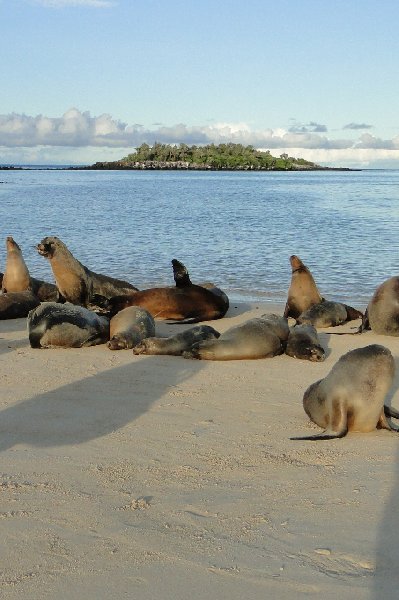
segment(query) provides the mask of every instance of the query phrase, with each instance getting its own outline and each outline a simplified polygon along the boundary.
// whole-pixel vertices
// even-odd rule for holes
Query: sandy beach
[[[81,349],[30,349],[24,319],[0,321],[1,433],[0,515],[2,526],[0,589],[3,600],[139,598],[143,600],[262,599],[322,598],[327,599],[376,599],[397,597],[399,586],[396,511],[399,500],[399,436],[383,430],[326,441],[292,441],[290,437],[320,430],[306,418],[301,399],[308,385],[325,376],[341,355],[354,348],[380,342],[391,350],[399,367],[399,338],[379,336],[370,331],[360,336],[334,336],[331,331],[353,331],[358,322],[318,332],[328,356],[323,364],[299,360],[283,355],[268,360],[216,362],[188,360],[178,357],[134,356],[131,350],[112,352],[104,345]],[[209,323],[222,332],[234,325],[269,311],[282,314],[283,305],[233,304],[224,319]],[[399,368],[387,403],[399,409]],[[157,335],[169,335],[185,327],[157,322]]]

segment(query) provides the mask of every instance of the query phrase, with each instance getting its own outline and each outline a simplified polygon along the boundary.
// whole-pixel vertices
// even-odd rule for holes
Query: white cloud
[[[144,142],[200,144],[234,142],[270,150],[276,155],[285,152],[324,164],[345,163],[368,165],[372,161],[399,161],[399,136],[386,140],[380,139],[368,133],[362,133],[358,139],[334,139],[314,131],[293,131],[282,129],[271,129],[253,130],[245,123],[217,123],[200,126],[189,126],[182,123],[171,126],[159,125],[149,128],[137,124],[129,125],[105,113],[95,118],[88,111],[82,112],[74,107],[60,117],[52,118],[40,115],[34,117],[21,114],[0,115],[0,144],[3,148],[0,154],[0,163],[15,162],[15,160],[6,161],[6,157],[16,156],[23,148],[26,156],[28,149],[37,149],[44,157],[46,147],[50,152],[57,148],[60,155],[89,156],[97,149],[97,160],[107,160],[106,153],[113,160],[126,154],[126,149],[130,150]],[[120,155],[115,157],[116,150]]]

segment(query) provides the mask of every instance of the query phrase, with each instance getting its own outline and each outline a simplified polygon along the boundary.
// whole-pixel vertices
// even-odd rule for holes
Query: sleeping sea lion
[[[300,359],[304,359],[317,362],[324,361],[325,357],[325,352],[321,344],[314,326],[307,324],[297,325],[290,328],[290,331],[285,352],[289,356]]]
[[[27,322],[29,341],[32,348],[68,347],[73,348],[90,346],[105,343],[109,338],[109,320],[105,317],[97,315],[93,312],[81,306],[77,306],[69,303],[61,304],[53,302],[46,302],[29,312]]]
[[[391,352],[383,346],[375,344],[350,351],[341,357],[325,378],[314,383],[306,390],[303,399],[303,403],[305,411],[311,420],[325,430],[320,434],[290,439],[304,439],[313,440],[339,438],[345,436],[348,431],[363,432],[369,432],[379,428],[383,428],[395,431],[399,430],[389,424],[385,415],[395,416],[396,411],[383,406],[385,397],[392,384],[395,370],[395,364]]]
[[[254,359],[272,357],[284,352],[285,343],[289,335],[288,323],[286,318],[273,314],[265,314],[260,317],[251,319],[240,325],[232,327],[222,334],[219,339],[204,341],[193,345],[191,350],[183,353],[183,357],[207,360],[223,360]]]
[[[324,300],[323,302],[314,305],[297,317],[296,320],[298,324],[310,324],[317,328],[324,328],[337,326],[349,321],[364,317],[363,313],[345,304],[337,302]]]
[[[47,258],[50,262],[58,290],[65,300],[73,304],[84,306],[90,306],[94,295],[97,294],[106,298],[110,298],[118,294],[130,293],[138,289],[127,282],[93,272],[79,262],[72,254],[61,240],[56,237],[45,237],[37,246],[38,253]]]
[[[220,333],[210,326],[206,325],[199,325],[172,336],[166,338],[152,337],[147,338],[133,348],[133,353],[137,355],[139,354],[152,355],[172,355],[176,356],[180,355],[184,352],[190,350],[194,344],[205,340],[216,339],[220,337]]]
[[[376,290],[367,307],[359,332],[371,329],[378,334],[392,336],[399,336],[399,276],[394,276],[382,283]]]
[[[288,297],[284,313],[284,317],[292,317],[296,319],[299,315],[315,304],[322,302],[323,298],[319,292],[315,282],[311,273],[298,256],[292,255],[290,260],[292,271],[291,283],[288,292]]]
[[[40,304],[39,299],[31,291],[27,290],[22,292],[12,292],[0,294],[0,320],[21,318],[27,317],[29,312]]]
[[[218,288],[206,288],[192,283],[186,268],[181,262],[173,258],[172,262],[176,287],[166,287],[152,288],[136,292],[132,292],[128,295],[122,295],[111,298],[102,305],[113,315],[128,306],[140,306],[150,312],[155,319],[176,321],[180,323],[194,323],[222,318],[228,310],[229,304],[227,295]]]
[[[140,343],[144,338],[148,338],[155,335],[155,323],[151,314],[146,310],[140,307],[134,306],[130,306],[117,313],[110,321],[110,339],[107,343],[107,347],[112,350],[130,349]]]

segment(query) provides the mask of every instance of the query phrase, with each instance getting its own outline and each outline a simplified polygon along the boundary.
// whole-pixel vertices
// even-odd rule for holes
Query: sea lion
[[[292,439],[306,439],[313,440],[339,438],[345,436],[348,431],[363,432],[373,431],[376,427],[399,431],[387,421],[385,414],[392,415],[392,410],[384,406],[384,399],[393,381],[395,365],[391,352],[383,346],[375,344],[350,351],[340,358],[325,378],[310,385],[304,394],[303,404],[305,411],[311,420],[325,430],[318,435],[306,436]]]
[[[310,270],[304,264],[298,256],[292,255],[290,259],[292,274],[290,286],[288,292],[288,297],[284,312],[285,317],[292,317],[296,319],[299,315],[315,304],[322,302],[323,298],[319,292]]]
[[[324,300],[320,303],[312,306],[296,318],[297,324],[310,324],[317,328],[324,328],[337,326],[349,321],[363,317],[363,313],[345,304],[337,302]]]
[[[304,359],[317,362],[324,361],[325,357],[325,352],[321,344],[314,326],[307,324],[297,325],[290,328],[290,331],[285,352],[289,356],[300,359]]]
[[[6,262],[6,266],[2,284],[2,293],[13,292],[22,292],[30,289],[30,274],[22,255],[21,249],[11,236],[6,237],[6,247],[7,253]]]
[[[63,298],[70,303],[87,307],[92,305],[93,296],[96,294],[106,298],[110,298],[118,294],[125,294],[137,290],[134,286],[127,282],[93,272],[79,262],[72,254],[64,243],[58,238],[54,236],[44,238],[37,246],[38,253],[47,258],[50,262],[58,289]]]
[[[81,306],[77,306],[70,303],[61,304],[53,302],[46,302],[29,312],[27,322],[29,341],[32,348],[67,347],[85,347],[105,343],[109,338],[109,320],[105,317],[97,315],[93,312]]]
[[[172,262],[176,287],[167,287],[151,288],[126,295],[115,296],[102,304],[103,308],[108,309],[112,315],[129,306],[135,305],[146,309],[158,320],[171,320],[181,323],[194,323],[222,318],[228,310],[229,302],[227,295],[218,288],[206,288],[192,283],[187,270],[183,264],[174,258]]]
[[[151,337],[144,339],[137,345],[133,349],[133,353],[137,355],[141,354],[150,355],[172,355],[176,356],[180,355],[184,352],[190,350],[194,344],[205,340],[216,339],[220,337],[220,333],[210,326],[206,325],[199,325],[167,338]]]
[[[57,287],[53,284],[31,277],[27,266],[24,260],[21,249],[11,235],[6,238],[7,259],[6,260],[6,270],[1,287],[3,293],[12,292],[20,292],[29,290],[41,301],[59,301],[59,295]]]
[[[286,318],[273,314],[265,314],[260,317],[251,319],[240,325],[232,327],[222,334],[219,339],[204,341],[193,345],[191,350],[183,353],[183,357],[207,360],[223,360],[254,359],[272,357],[284,352],[285,343],[289,335],[288,323]]]
[[[27,317],[29,312],[40,304],[39,299],[31,291],[27,290],[22,292],[12,292],[0,294],[0,320],[20,318]]]
[[[145,309],[135,306],[130,306],[117,313],[110,321],[110,339],[107,343],[107,347],[112,350],[130,349],[137,345],[144,339],[155,335],[155,323],[151,314]]]
[[[399,276],[393,276],[384,282],[377,288],[370,301],[367,307],[359,332],[371,329],[378,334],[392,336],[399,336]]]

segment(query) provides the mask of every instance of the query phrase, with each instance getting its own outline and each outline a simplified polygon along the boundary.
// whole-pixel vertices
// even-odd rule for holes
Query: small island
[[[348,170],[353,169],[324,167],[302,158],[294,158],[286,154],[282,154],[278,157],[273,156],[269,150],[265,151],[257,150],[251,145],[245,146],[241,144],[231,143],[215,145],[211,144],[200,146],[195,145],[189,146],[183,143],[175,145],[156,143],[152,146],[144,143],[136,149],[136,151],[117,161],[103,162],[97,162],[93,165],[85,167],[77,167],[78,169],[111,170],[216,170],[249,171],[273,171]]]

